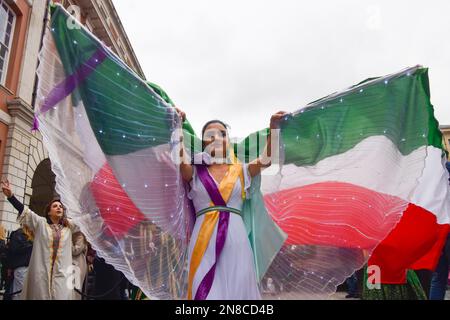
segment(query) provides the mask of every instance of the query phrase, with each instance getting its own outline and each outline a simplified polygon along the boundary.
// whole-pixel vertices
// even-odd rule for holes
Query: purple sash
[[[104,48],[98,48],[94,53],[87,61],[83,63],[69,76],[68,76],[61,82],[52,89],[49,94],[45,99],[40,109],[40,113],[44,113],[48,111],[64,99],[74,91],[91,73],[95,71],[98,66],[107,58],[107,54]],[[35,114],[33,121],[33,126],[32,130],[35,131],[39,129],[39,122]]]
[[[223,249],[227,234],[229,222],[230,213],[225,211],[221,211],[218,223],[218,227],[216,241],[216,256],[215,261],[211,268],[200,283],[195,296],[195,300],[205,300],[207,297],[211,289],[215,274],[216,265]],[[208,193],[215,206],[226,206],[226,203],[222,197],[216,184],[210,175],[205,165],[196,165],[198,176]]]

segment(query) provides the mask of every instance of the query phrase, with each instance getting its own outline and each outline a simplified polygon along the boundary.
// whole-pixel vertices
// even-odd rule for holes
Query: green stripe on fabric
[[[171,114],[167,108],[168,104],[160,97],[128,67],[114,55],[108,52],[108,56],[85,81],[77,87],[76,91],[72,95],[74,105],[78,105],[76,99],[82,99],[92,128],[101,147],[106,155],[116,155],[125,154],[170,142],[172,127]],[[73,73],[98,50],[104,46],[82,28],[68,28],[68,14],[59,5],[52,9],[51,29],[54,40],[67,77]]]
[[[325,158],[348,151],[364,139],[377,135],[384,135],[394,143],[402,154],[409,154],[420,146],[431,145],[442,149],[442,137],[431,105],[427,69],[419,68],[414,73],[393,78],[388,83],[364,81],[364,90],[347,93],[336,98],[326,97],[315,102],[322,104],[307,109],[282,123],[281,133],[285,149],[285,163],[292,163],[298,165],[313,165]],[[102,149],[106,155],[117,155],[129,153],[169,142],[172,129],[171,115],[164,100],[172,102],[164,91],[162,98],[118,59],[110,54],[106,60],[88,77],[72,96],[73,99],[82,99],[93,130]],[[71,74],[103,46],[84,29],[67,29],[68,14],[58,6],[52,9],[52,33],[67,76]],[[240,150],[237,154],[246,162],[253,160],[265,147],[249,141],[257,141],[256,136],[263,137],[267,135],[267,128],[251,135],[241,143],[234,145],[235,151]],[[186,141],[199,141],[189,122],[185,122],[183,126]]]
[[[433,108],[430,102],[427,69],[419,68],[414,73],[402,75],[387,82],[383,81],[366,86],[363,90],[359,90],[331,99],[323,99],[320,104],[294,116],[283,122],[281,131],[283,142],[285,146],[285,163],[292,163],[299,166],[313,165],[328,157],[346,152],[363,140],[371,136],[384,135],[392,141],[403,155],[407,155],[419,147],[429,145],[442,149],[442,136],[435,118]]]

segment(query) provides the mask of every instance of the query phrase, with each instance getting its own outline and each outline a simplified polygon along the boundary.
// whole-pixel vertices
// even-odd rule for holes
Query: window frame
[[[5,0],[0,0],[0,7],[3,7],[4,4],[8,9],[7,13],[9,13],[10,12],[13,16],[13,20],[11,24],[11,28],[9,40],[9,44],[6,44],[0,41],[1,44],[6,47],[6,55],[5,55],[1,74],[0,79],[0,85],[5,86],[7,78],[8,73],[9,63],[11,52],[13,48],[13,42],[16,24],[17,18],[17,14]],[[8,23],[8,17],[5,22],[6,26]],[[5,30],[5,35],[6,33],[6,28]]]

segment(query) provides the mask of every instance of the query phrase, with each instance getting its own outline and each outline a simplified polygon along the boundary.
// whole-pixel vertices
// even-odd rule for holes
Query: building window
[[[12,44],[12,40],[14,29],[15,19],[15,15],[11,8],[8,6],[4,0],[0,0],[0,84],[4,85],[6,80],[6,76],[8,65],[9,56]]]

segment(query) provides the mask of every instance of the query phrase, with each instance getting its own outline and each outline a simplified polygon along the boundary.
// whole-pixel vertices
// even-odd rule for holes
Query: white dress
[[[25,279],[21,296],[21,300],[72,300],[72,289],[68,283],[72,270],[72,230],[66,227],[62,228],[58,248],[53,248],[53,232],[51,227],[47,222],[46,218],[38,215],[32,211],[26,206],[19,218],[19,222],[25,225],[34,232],[33,248],[28,269],[27,275]],[[52,258],[55,252],[55,257],[54,264]]]
[[[253,255],[245,226],[240,214],[230,213],[230,217],[227,235],[223,250],[216,265],[215,275],[213,283],[207,299],[210,300],[257,300],[261,299],[254,263]],[[197,291],[198,287],[206,274],[210,269],[214,262],[216,256],[215,251],[218,222],[199,267],[198,268],[194,277],[192,289],[192,297],[194,298]],[[198,176],[194,165],[193,179],[190,183],[191,189],[188,196],[192,201],[197,212],[210,206],[210,198]],[[229,200],[227,206],[241,210],[243,203],[240,178],[236,182]],[[189,246],[189,264],[199,231],[203,222],[205,215],[202,215],[196,220]],[[250,186],[251,179],[248,170],[248,166],[244,164],[244,188],[247,190]],[[217,186],[219,185],[211,175]]]

